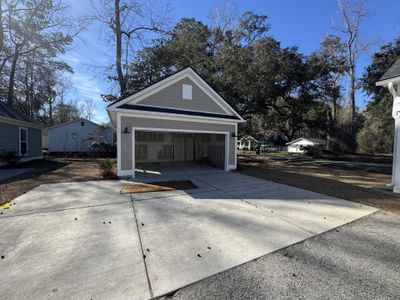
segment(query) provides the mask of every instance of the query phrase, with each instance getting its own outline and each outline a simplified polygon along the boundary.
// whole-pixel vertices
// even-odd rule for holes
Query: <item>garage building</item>
[[[158,82],[143,90],[109,105],[107,111],[117,131],[117,164],[119,176],[135,176],[135,170],[138,164],[155,163],[205,161],[212,165],[221,167],[226,171],[236,169],[237,161],[236,153],[237,135],[237,128],[239,123],[245,122],[241,116],[191,68],[187,68]]]

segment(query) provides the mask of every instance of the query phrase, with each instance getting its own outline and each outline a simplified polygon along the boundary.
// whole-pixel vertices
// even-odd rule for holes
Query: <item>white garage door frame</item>
[[[229,170],[229,138],[230,132],[220,131],[214,131],[194,130],[180,129],[162,128],[140,127],[131,127],[132,143],[132,177],[135,178],[135,169],[136,165],[135,156],[135,143],[136,145],[135,136],[135,132],[138,131],[162,132],[170,132],[189,133],[212,134],[221,134],[225,135],[225,152],[224,169],[227,173]]]

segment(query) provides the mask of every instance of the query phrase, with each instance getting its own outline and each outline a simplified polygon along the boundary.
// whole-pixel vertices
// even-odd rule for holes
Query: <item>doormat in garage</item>
[[[165,191],[180,190],[193,189],[198,187],[189,180],[183,180],[181,181],[173,181],[153,182],[143,183],[137,182],[133,182],[125,184],[121,190],[121,194],[134,193],[143,193],[152,192]]]

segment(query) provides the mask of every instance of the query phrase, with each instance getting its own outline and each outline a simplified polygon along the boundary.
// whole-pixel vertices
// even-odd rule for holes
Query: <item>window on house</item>
[[[182,87],[182,97],[183,99],[192,100],[192,87],[191,85],[183,84]]]
[[[81,126],[85,126],[85,122],[83,121],[81,121],[80,124]]]
[[[77,133],[73,133],[71,134],[72,138],[73,139],[77,139],[78,135]]]
[[[28,154],[28,133],[26,128],[20,128],[19,140],[20,146],[20,155],[23,156],[27,156]]]

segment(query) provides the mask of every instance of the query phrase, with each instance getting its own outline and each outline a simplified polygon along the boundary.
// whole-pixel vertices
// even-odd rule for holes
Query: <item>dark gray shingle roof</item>
[[[2,101],[0,101],[0,116],[9,118],[24,122],[32,123],[36,125],[43,125],[29,116],[19,111]]]
[[[397,77],[400,77],[400,59],[398,59],[384,74],[380,79],[379,81],[383,81],[389,79]]]

